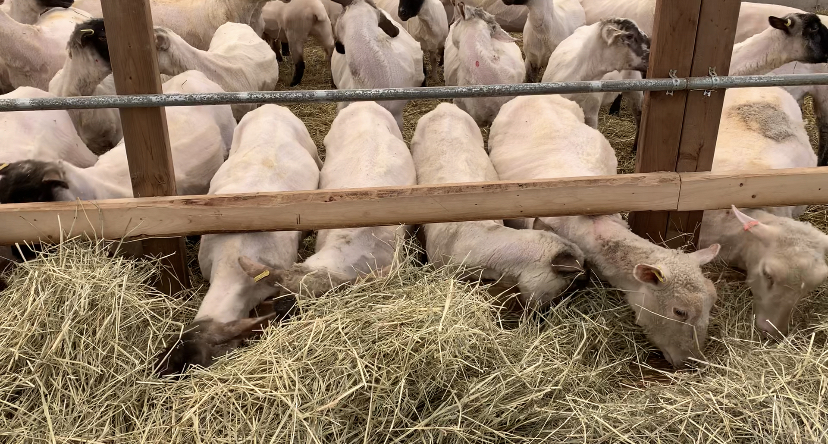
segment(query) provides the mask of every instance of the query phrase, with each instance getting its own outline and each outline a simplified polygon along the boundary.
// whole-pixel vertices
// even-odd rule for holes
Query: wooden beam
[[[163,92],[159,72],[149,0],[102,0],[102,7],[117,94],[157,94]],[[166,117],[164,108],[121,108],[120,112],[134,197],[171,196],[177,194]],[[159,283],[160,289],[171,294],[177,292],[184,286],[189,286],[183,239],[154,239],[144,242],[144,254],[165,258],[166,272]]]
[[[708,95],[701,91],[689,91],[682,125],[680,147],[675,172],[690,172],[711,171],[725,94],[725,91],[716,91]],[[741,0],[703,0],[699,20],[691,76],[698,77],[709,76],[711,67],[717,76],[726,76],[729,72],[740,8]],[[669,214],[666,239],[671,247],[679,247],[687,243],[687,238],[683,233],[691,233],[693,244],[697,245],[703,212],[674,212]]]
[[[623,210],[676,210],[680,185],[677,173],[555,179],[532,182],[492,182],[488,183],[342,190],[325,190],[298,192],[126,199],[91,202],[66,202],[43,204],[0,205],[0,244],[23,241],[60,240],[60,227],[76,235],[84,233],[102,238],[117,239],[127,236],[135,238],[254,231],[300,230],[422,223],[586,214],[608,214]]]
[[[691,72],[699,14],[702,0],[658,0],[656,4],[655,17],[647,78],[668,78],[672,70],[677,77],[687,77]],[[644,173],[662,171],[675,171],[681,139],[681,130],[684,117],[687,95],[687,91],[677,91],[670,95],[666,92],[645,92],[641,122],[639,130],[636,173]],[[630,214],[630,225],[635,233],[658,242],[663,240],[666,234],[669,215],[665,212],[648,212]]]
[[[798,169],[719,173],[660,173],[555,179],[527,182],[501,182],[405,187],[205,196],[184,196],[80,202],[10,204],[0,205],[0,245],[26,241],[59,241],[62,229],[72,235],[85,235],[114,239],[257,231],[308,230],[407,223],[414,224],[529,217],[613,213],[623,211],[688,211],[729,208],[731,204],[743,207],[828,204],[828,168],[802,168]]]

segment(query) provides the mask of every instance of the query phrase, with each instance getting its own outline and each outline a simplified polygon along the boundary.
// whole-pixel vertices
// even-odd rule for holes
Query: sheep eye
[[[679,318],[684,319],[687,317],[687,312],[684,310],[678,308],[674,308],[673,313],[674,311],[675,316]]]

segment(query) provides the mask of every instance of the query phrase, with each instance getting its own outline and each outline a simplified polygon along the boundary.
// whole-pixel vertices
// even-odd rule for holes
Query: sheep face
[[[111,72],[111,64],[106,32],[103,19],[93,19],[77,25],[69,39],[67,45],[67,49],[69,57],[76,66],[82,66],[88,70],[94,70],[98,72],[98,77],[103,78]]]
[[[398,8],[398,15],[402,21],[406,21],[413,17],[417,16],[424,3],[424,0],[400,0]]]
[[[482,31],[487,33],[492,38],[504,42],[513,42],[516,40],[505,32],[496,21],[494,16],[481,8],[468,5],[462,2],[455,4],[454,17],[455,21],[461,22],[456,25],[459,28],[451,35],[454,46],[460,47],[462,36]],[[471,31],[472,27],[476,31]]]
[[[787,334],[794,307],[805,296],[822,284],[828,277],[828,267],[825,256],[828,251],[828,236],[808,224],[785,218],[776,218],[760,222],[734,208],[732,210],[743,228],[740,233],[744,241],[746,280],[753,294],[753,307],[756,326],[764,336],[779,339]]]
[[[648,62],[650,50],[650,38],[632,21],[627,19],[617,18],[603,21],[601,25],[601,36],[609,47],[614,49],[610,53],[612,57],[617,57],[621,58],[615,66],[624,66],[623,70],[634,70],[646,73],[648,66]]]
[[[823,63],[828,62],[828,30],[816,14],[796,13],[780,18],[771,16],[768,21],[772,27],[782,31],[788,36],[789,45],[786,49],[792,60],[797,60],[807,63]]]
[[[154,370],[161,377],[183,374],[190,366],[198,366],[205,368],[211,365],[215,360],[239,347],[248,339],[267,326],[271,320],[279,314],[275,313],[267,316],[256,318],[249,318],[228,322],[220,322],[209,319],[197,321],[190,324],[176,341],[165,349],[158,357]]]
[[[13,163],[0,169],[0,204],[36,202],[52,202],[60,200],[60,194],[68,190],[68,186],[63,168],[60,162],[47,162],[32,160],[26,160]]]

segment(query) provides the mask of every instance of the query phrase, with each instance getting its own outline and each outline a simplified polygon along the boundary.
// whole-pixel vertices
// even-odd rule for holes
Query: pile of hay
[[[270,327],[261,340],[178,382],[161,381],[148,371],[165,338],[176,333],[191,316],[198,298],[168,299],[142,284],[157,271],[153,263],[107,258],[103,246],[71,241],[16,269],[0,299],[0,363],[0,442],[136,442],[413,443],[640,442],[825,442],[828,438],[828,301],[821,293],[804,304],[801,312],[812,314],[790,339],[781,345],[763,345],[753,336],[749,316],[749,293],[742,285],[721,283],[708,357],[710,364],[700,371],[672,373],[654,369],[645,363],[657,357],[632,321],[632,315],[617,293],[597,286],[566,299],[546,313],[525,318],[508,328],[483,286],[458,281],[450,270],[434,270],[404,258],[397,272],[381,280],[343,288],[321,299],[301,301],[302,314],[281,326]]]

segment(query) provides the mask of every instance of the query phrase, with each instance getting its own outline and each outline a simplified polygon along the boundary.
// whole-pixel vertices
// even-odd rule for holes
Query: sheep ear
[[[170,45],[170,38],[165,29],[156,28],[155,33],[155,39],[156,49],[159,51],[165,51],[169,49]]]
[[[532,228],[533,230],[546,231],[550,231],[550,232],[554,231],[552,227],[541,219],[539,218],[535,218],[533,222]]]
[[[281,273],[272,268],[257,262],[245,256],[241,256],[238,260],[241,269],[257,283],[262,283],[271,286],[279,286],[280,284],[279,278]]]
[[[718,254],[720,250],[720,244],[713,244],[708,247],[704,249],[698,250],[694,252],[689,254],[693,259],[697,261],[700,266],[704,265],[712,261]]]
[[[493,32],[492,38],[498,41],[507,43],[511,43],[517,40],[514,38],[501,28],[499,27]]]
[[[731,210],[741,224],[744,231],[749,233],[755,236],[767,244],[774,238],[773,228],[741,212],[732,204]]]
[[[399,33],[399,29],[388,19],[386,15],[381,12],[382,11],[377,10],[378,16],[378,25],[381,30],[385,32],[388,36],[392,38],[397,37]]]
[[[60,187],[64,188],[68,188],[68,185],[66,181],[65,176],[62,165],[58,164],[50,167],[44,174],[42,179],[42,183],[47,185]]]
[[[271,320],[279,316],[280,313],[276,312],[265,316],[252,318],[245,318],[229,322],[221,325],[214,334],[218,337],[220,343],[225,343],[234,340],[239,340],[248,339],[267,328]]]
[[[658,267],[645,264],[637,264],[634,269],[634,275],[635,279],[642,283],[655,286],[663,285],[666,279],[662,271]]]
[[[610,25],[605,25],[601,31],[602,37],[608,45],[612,45],[618,37],[622,35],[625,32],[615,27]]]
[[[793,25],[793,21],[790,18],[786,19],[779,18],[774,16],[770,16],[768,20],[771,27],[780,30],[784,31],[786,34],[790,34],[790,29]]]

